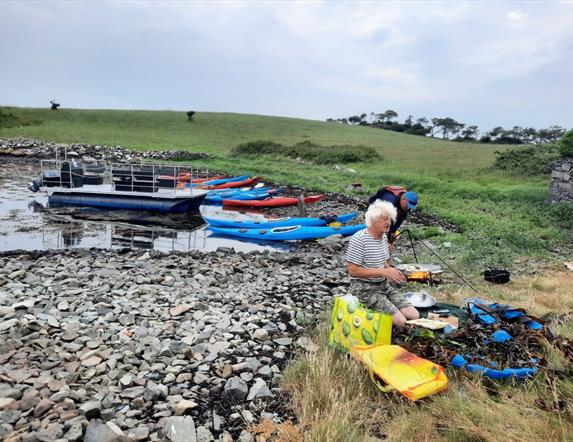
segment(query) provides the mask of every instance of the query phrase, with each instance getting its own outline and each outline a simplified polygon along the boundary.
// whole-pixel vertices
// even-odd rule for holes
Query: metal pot
[[[510,280],[510,273],[508,270],[500,269],[486,269],[484,272],[484,279],[489,282],[497,284],[507,284]]]
[[[434,297],[425,292],[408,292],[404,294],[404,295],[407,300],[416,308],[428,308],[434,305],[436,301]]]

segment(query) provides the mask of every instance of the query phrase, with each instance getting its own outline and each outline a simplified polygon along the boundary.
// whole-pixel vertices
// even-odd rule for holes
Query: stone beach
[[[349,284],[342,261],[345,240],[335,238],[315,247],[315,253],[236,253],[227,249],[209,253],[163,254],[158,252],[85,250],[57,252],[5,253],[0,257],[0,436],[11,441],[146,440],[254,440],[246,428],[265,417],[279,422],[288,416],[287,405],[278,385],[284,367],[295,351],[313,351],[313,344],[300,333],[317,319],[327,316],[332,295],[342,291]]]

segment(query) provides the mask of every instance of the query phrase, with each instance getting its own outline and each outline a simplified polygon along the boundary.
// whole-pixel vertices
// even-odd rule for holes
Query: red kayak
[[[223,205],[232,206],[261,207],[274,207],[289,206],[298,204],[299,200],[298,198],[281,197],[275,197],[262,200],[241,200],[223,199]],[[324,195],[321,194],[317,195],[311,196],[304,198],[305,204],[309,204],[314,203],[320,201],[324,198]]]
[[[223,189],[239,187],[243,187],[247,186],[252,185],[261,180],[257,177],[253,177],[242,181],[234,181],[212,186],[207,186],[207,189],[212,190],[219,189]]]

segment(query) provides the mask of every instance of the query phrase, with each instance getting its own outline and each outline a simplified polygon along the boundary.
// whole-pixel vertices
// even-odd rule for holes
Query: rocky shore
[[[82,143],[65,144],[48,142],[41,140],[20,137],[15,138],[0,138],[0,156],[33,158],[46,159],[54,159],[58,156],[63,157],[65,151],[68,158],[80,157],[85,159],[90,158],[96,160],[119,161],[137,161],[145,159],[179,161],[194,161],[208,158],[208,154],[190,152],[173,149],[168,149],[160,151],[141,151],[133,150],[120,146],[116,146],[94,145]]]
[[[265,418],[280,422],[288,417],[287,400],[278,386],[282,370],[295,351],[313,351],[313,344],[300,333],[319,317],[326,317],[333,294],[341,292],[348,284],[342,260],[344,241],[335,238],[321,244],[315,253],[237,253],[223,249],[210,253],[163,254],[157,252],[84,250],[59,252],[5,253],[0,256],[0,439],[12,441],[169,441],[254,440],[247,428]]]

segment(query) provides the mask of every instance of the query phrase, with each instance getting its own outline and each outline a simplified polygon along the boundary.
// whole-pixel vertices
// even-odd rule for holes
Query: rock
[[[175,414],[176,416],[180,416],[184,415],[187,411],[191,410],[197,407],[198,404],[195,401],[191,400],[183,400],[179,402],[178,402],[176,407]]]
[[[14,398],[4,397],[5,398],[0,398],[0,411],[8,410],[12,410],[16,408],[17,406],[17,402]]]
[[[99,357],[94,355],[82,361],[81,365],[87,367],[94,367],[98,365],[102,362],[102,358]]]
[[[240,434],[238,440],[238,442],[255,442],[255,438],[252,434],[245,430],[243,430]]]
[[[180,416],[176,417],[168,417],[165,421],[163,431],[166,440],[173,442],[196,442],[196,433],[194,421],[191,416]]]
[[[101,402],[97,401],[89,401],[82,404],[79,408],[80,413],[86,417],[86,418],[90,418],[97,417],[100,415],[102,408]]]
[[[214,438],[211,432],[206,428],[202,426],[198,426],[196,430],[196,438],[197,442],[210,442],[214,441]]]
[[[190,305],[186,304],[183,304],[170,309],[170,315],[173,316],[179,316],[188,311],[192,308]]]
[[[19,324],[19,320],[15,318],[13,318],[8,320],[0,322],[0,332],[2,332],[10,329],[17,326]]]
[[[81,440],[83,436],[83,428],[81,424],[77,423],[75,423],[69,427],[68,431],[64,434],[64,438],[71,442],[77,442]]]
[[[260,341],[265,341],[269,340],[269,333],[266,329],[262,328],[263,329],[257,329],[253,334],[253,338]]]
[[[144,441],[148,440],[150,431],[148,427],[143,425],[137,427],[131,431],[132,437],[137,441]]]
[[[39,402],[34,409],[34,413],[33,414],[36,418],[40,417],[53,407],[54,403],[50,400],[46,398],[42,398]]]
[[[46,428],[39,431],[37,435],[37,439],[41,442],[53,442],[62,437],[63,435],[63,426],[58,423],[50,423]]]
[[[247,401],[250,401],[254,399],[259,399],[264,398],[273,397],[272,393],[264,380],[260,378],[256,378],[255,381],[250,390],[247,397]]]
[[[102,422],[95,420],[91,420],[86,430],[83,442],[130,442],[129,438],[126,437],[119,427],[111,422],[104,424]]]
[[[236,376],[231,378],[226,382],[224,387],[223,398],[230,402],[242,402],[246,398],[249,391],[247,384],[239,377]]]
[[[318,345],[313,343],[310,338],[304,336],[299,338],[296,342],[297,345],[302,348],[308,352],[313,353],[318,351],[319,349]]]
[[[40,399],[38,390],[30,388],[25,391],[20,402],[20,409],[23,411],[33,408],[40,402]]]
[[[133,388],[128,388],[124,390],[120,393],[121,398],[133,399],[135,398],[143,395],[145,390],[143,387],[131,387]]]

